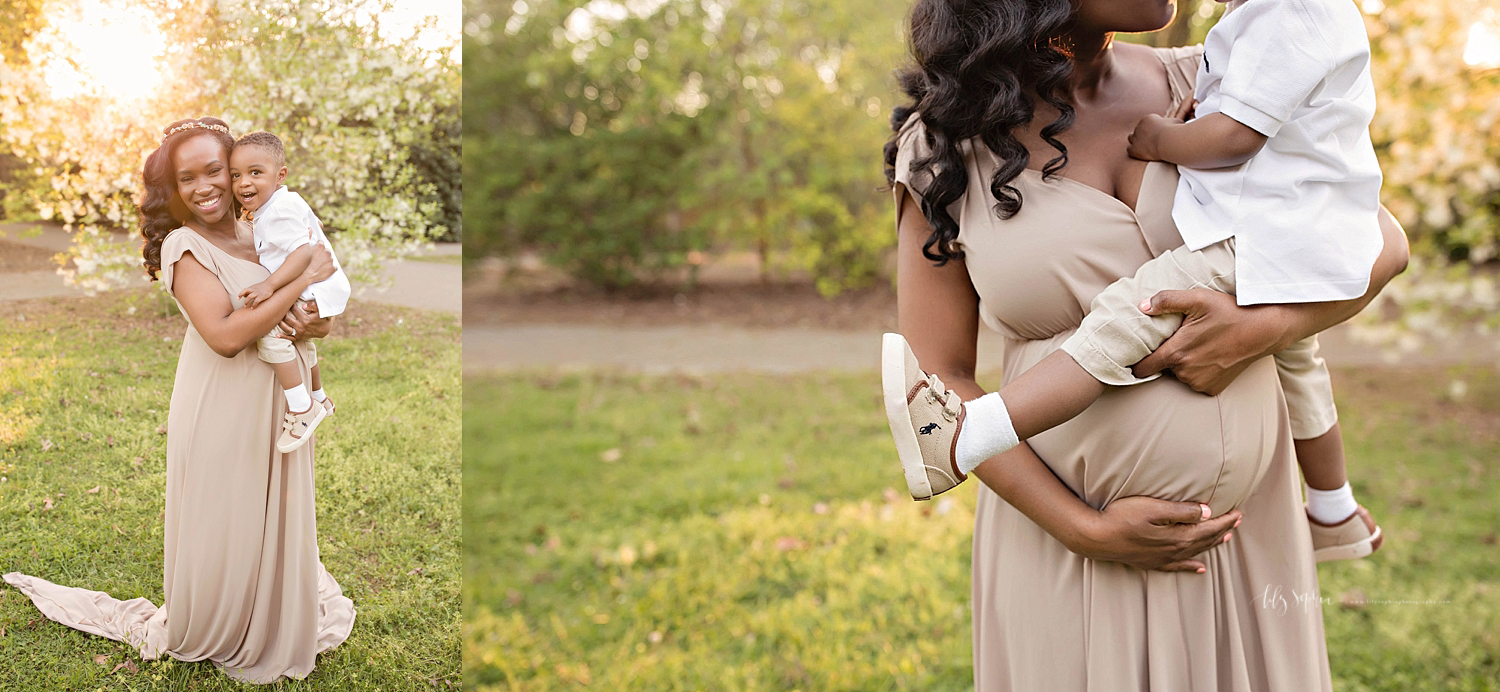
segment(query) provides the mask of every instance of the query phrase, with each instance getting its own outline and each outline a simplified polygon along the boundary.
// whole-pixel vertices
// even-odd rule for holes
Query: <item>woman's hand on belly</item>
[[[1203,572],[1205,564],[1192,558],[1230,539],[1230,530],[1239,525],[1241,514],[1237,509],[1218,517],[1206,518],[1207,506],[1195,503],[1175,502],[1140,496],[1132,496],[1115,500],[1098,512],[1082,533],[1064,544],[1073,552],[1088,558],[1122,563],[1147,570]]]

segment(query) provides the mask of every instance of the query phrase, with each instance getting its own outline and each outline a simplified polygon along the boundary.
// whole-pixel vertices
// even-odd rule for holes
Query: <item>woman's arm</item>
[[[1071,492],[1035,454],[1028,445],[1024,444],[979,466],[973,474],[1072,551],[1086,557],[1116,561],[1148,569],[1199,571],[1204,565],[1191,558],[1223,540],[1239,518],[1238,511],[1205,521],[1202,504],[1129,497],[1111,504],[1105,511],[1096,511]],[[985,393],[975,380],[978,327],[978,299],[962,260],[954,260],[939,268],[922,256],[921,247],[932,231],[912,196],[904,193],[898,227],[898,317],[900,330],[925,370],[936,374],[967,401]]]
[[[307,269],[293,281],[277,291],[257,309],[234,309],[229,295],[215,274],[202,265],[190,252],[185,253],[176,261],[172,274],[172,292],[195,327],[208,345],[222,357],[234,357],[270,331],[282,318],[309,285],[332,275],[333,267],[330,252],[320,247],[321,252],[316,250]]]
[[[1133,368],[1136,375],[1141,378],[1169,368],[1177,378],[1196,390],[1213,396],[1223,391],[1242,371],[1259,358],[1279,352],[1291,344],[1347,320],[1368,305],[1393,277],[1405,270],[1410,256],[1407,238],[1399,222],[1382,206],[1378,215],[1385,244],[1372,269],[1369,286],[1364,296],[1346,301],[1237,307],[1234,297],[1206,289],[1160,292],[1152,298],[1148,314],[1181,313],[1186,317],[1176,333]]]
[[[280,267],[265,280],[242,290],[239,296],[246,307],[255,307],[278,289],[289,283],[306,270],[311,260],[311,248],[312,242],[299,247],[289,254]]]

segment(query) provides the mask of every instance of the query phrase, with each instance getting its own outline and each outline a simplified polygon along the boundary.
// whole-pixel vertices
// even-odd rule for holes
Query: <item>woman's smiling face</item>
[[[212,136],[196,136],[177,146],[173,158],[178,193],[182,201],[197,220],[205,224],[212,224],[222,221],[230,212],[228,160],[229,151]]]

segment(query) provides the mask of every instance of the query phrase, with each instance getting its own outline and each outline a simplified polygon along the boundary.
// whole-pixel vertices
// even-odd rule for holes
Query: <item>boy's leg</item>
[[[296,413],[305,412],[310,408],[312,401],[305,387],[298,367],[295,348],[289,340],[279,338],[280,330],[276,327],[271,333],[257,341],[258,354],[261,360],[269,364],[287,400],[289,411]]]
[[[1151,353],[1178,329],[1183,318],[1178,314],[1151,316],[1140,311],[1139,304],[1162,290],[1182,290],[1202,287],[1233,295],[1236,291],[1234,241],[1230,239],[1193,251],[1180,246],[1142,265],[1135,275],[1115,281],[1095,298],[1079,329],[1060,347],[1095,378],[1107,385],[1129,385],[1141,383],[1157,377],[1136,378],[1130,368]]]
[[[1114,282],[1096,297],[1078,332],[1066,341],[1059,352],[1050,355],[999,391],[962,403],[962,417],[954,413],[956,393],[935,391],[941,385],[919,369],[900,335],[887,335],[883,356],[887,414],[913,497],[925,499],[962,481],[980,463],[1011,448],[1023,440],[1065,422],[1080,413],[1103,393],[1106,385],[1125,385],[1148,381],[1135,378],[1129,368],[1163,343],[1182,323],[1179,315],[1148,316],[1140,311],[1139,304],[1161,290],[1205,287],[1228,293],[1235,292],[1233,239],[1194,252],[1181,247],[1145,263],[1134,276]],[[952,446],[925,443],[945,426],[951,427]],[[933,382],[922,398],[915,395],[924,377]],[[921,479],[940,476],[930,483]],[[951,455],[951,459],[928,458]]]
[[[334,403],[323,388],[320,375],[320,363],[317,356],[316,347],[312,342],[308,342],[309,354],[311,358],[310,376],[311,394],[312,399],[326,409],[328,415],[332,415],[335,411]]]
[[[295,413],[307,411],[311,407],[313,401],[302,380],[296,360],[279,363],[269,363],[283,391],[288,403],[288,410]]]
[[[959,468],[966,474],[976,465],[1002,451],[993,444],[978,445],[983,430],[994,428],[1012,432],[1017,440],[1024,440],[1074,418],[1102,395],[1106,385],[1129,385],[1155,378],[1137,379],[1129,368],[1157,348],[1181,325],[1181,315],[1146,316],[1138,306],[1159,291],[1203,287],[1232,294],[1235,288],[1233,241],[1229,240],[1193,252],[1181,246],[1143,264],[1134,276],[1116,281],[1095,297],[1078,331],[1060,348],[998,391],[965,404],[968,416],[966,432],[958,441]]]
[[[1309,510],[1315,518],[1326,523],[1342,521],[1354,512],[1355,506],[1352,493],[1348,493],[1344,453],[1332,392],[1331,379],[1325,362],[1318,354],[1318,341],[1314,336],[1299,341],[1275,356],[1278,374],[1285,396],[1298,463],[1309,489],[1324,492],[1344,491],[1339,498],[1315,501],[1310,498]]]
[[[288,398],[289,411],[276,445],[279,452],[288,453],[300,448],[311,436],[319,424],[330,412],[330,406],[316,401],[306,390],[304,386],[300,385],[294,389],[285,390]],[[306,361],[310,369],[317,367],[317,360],[315,351],[310,349],[306,351]],[[297,364],[297,350],[287,342],[292,351],[293,359],[288,364],[295,368]],[[294,402],[292,397],[300,395]]]
[[[1285,395],[1298,464],[1304,477],[1307,500],[1306,510],[1310,520],[1316,559],[1320,561],[1363,557],[1377,549],[1382,541],[1381,531],[1371,516],[1357,502],[1348,483],[1344,449],[1326,363],[1317,355],[1318,344],[1315,336],[1300,341],[1275,356],[1278,373]]]

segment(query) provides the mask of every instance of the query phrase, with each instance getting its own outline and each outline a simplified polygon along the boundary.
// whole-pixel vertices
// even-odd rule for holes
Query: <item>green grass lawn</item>
[[[460,328],[454,316],[355,302],[320,349],[326,389],[339,400],[339,414],[320,426],[317,455],[317,508],[321,558],[359,611],[352,635],[341,647],[318,657],[316,670],[304,681],[286,681],[269,690],[455,690],[461,682],[459,599],[460,559]],[[99,296],[0,303],[0,571],[20,571],[59,583],[107,592],[119,599],[145,597],[162,604],[163,508],[167,408],[185,324],[155,288]],[[0,690],[234,690],[255,688],[233,682],[206,662],[143,661],[125,644],[78,632],[44,619],[22,593],[0,583]]]
[[[971,484],[930,503],[913,503],[906,496],[879,404],[876,373],[785,377],[742,375],[695,377],[546,372],[466,378],[464,407],[465,685],[472,690],[608,689],[613,690],[971,689],[969,574],[975,488]],[[1341,371],[1336,376],[1356,493],[1381,521],[1388,538],[1378,557],[1320,566],[1331,663],[1337,690],[1494,690],[1500,675],[1500,439],[1500,374],[1493,370]],[[1454,398],[1453,379],[1462,378],[1468,391]],[[1439,604],[1378,603],[1373,601],[1447,601]]]

